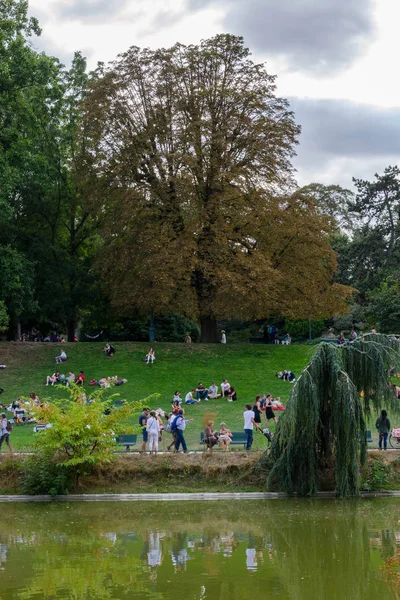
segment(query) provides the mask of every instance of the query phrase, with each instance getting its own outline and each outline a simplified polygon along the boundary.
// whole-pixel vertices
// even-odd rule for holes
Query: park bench
[[[33,429],[34,433],[48,429],[51,427],[51,424],[47,423],[37,423]]]
[[[125,446],[127,453],[130,449],[130,447],[136,445],[137,439],[137,434],[120,434],[122,435],[118,435],[116,440],[118,445],[123,446]]]
[[[234,432],[233,430],[232,434],[232,438],[230,444],[233,445],[241,445],[246,446],[247,442],[247,437],[245,433],[243,431],[239,432]],[[200,432],[200,443],[203,444],[204,442],[204,432]]]

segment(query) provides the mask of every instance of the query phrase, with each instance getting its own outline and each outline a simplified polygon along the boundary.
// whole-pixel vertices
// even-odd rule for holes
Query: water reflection
[[[1,506],[2,522],[0,533],[0,599],[5,600],[26,600],[34,598],[93,599],[171,600],[176,598],[201,600],[258,600],[268,595],[296,600],[349,598],[367,600],[385,592],[387,598],[395,598],[394,587],[388,585],[386,562],[400,549],[400,509],[397,500],[358,501],[360,502],[307,501],[236,502],[232,503],[188,503],[177,506],[158,504],[94,504]]]

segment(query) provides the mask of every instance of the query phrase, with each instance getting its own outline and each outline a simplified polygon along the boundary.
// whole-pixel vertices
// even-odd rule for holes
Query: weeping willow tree
[[[301,495],[311,495],[317,493],[319,469],[325,464],[333,463],[337,494],[342,497],[358,495],[359,491],[361,468],[366,459],[365,420],[374,412],[384,407],[392,411],[396,409],[396,399],[388,377],[389,370],[399,364],[400,354],[400,343],[394,338],[378,334],[367,334],[356,342],[339,347],[329,343],[320,344],[310,362],[302,372],[294,386],[285,412],[279,420],[270,455],[274,463],[268,479],[268,485],[278,482],[280,489],[291,494],[296,491]]]

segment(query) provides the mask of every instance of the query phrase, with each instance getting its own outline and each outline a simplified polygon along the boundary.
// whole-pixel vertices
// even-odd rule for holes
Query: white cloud
[[[234,26],[236,34],[246,34],[245,43],[250,46],[257,61],[266,61],[269,72],[278,74],[278,94],[293,98],[293,106],[298,108],[298,120],[303,126],[303,133],[296,161],[301,182],[306,184],[310,179],[333,183],[339,182],[349,186],[352,176],[372,177],[373,173],[399,158],[392,136],[397,135],[398,123],[397,111],[388,112],[384,118],[374,107],[400,108],[400,93],[397,78],[400,41],[398,30],[400,7],[398,0],[372,0],[373,12],[361,16],[357,26],[363,37],[363,42],[347,59],[346,55],[352,24],[347,24],[347,31],[330,34],[324,47],[324,36],[314,34],[312,39],[301,40],[301,28],[296,31],[296,40],[289,38],[291,32],[277,24],[277,33],[272,40],[262,40],[263,27],[258,27],[256,16],[269,17],[263,13],[247,14],[253,6],[262,7],[261,1],[249,0],[252,4],[237,0],[154,0],[83,0],[30,0],[30,13],[39,17],[44,34],[37,42],[37,46],[65,61],[72,58],[74,50],[82,50],[88,55],[90,68],[95,67],[97,61],[109,62],[133,45],[154,47],[170,46],[179,41],[186,44],[196,43],[221,31],[225,23]],[[322,110],[304,112],[304,97],[317,100],[327,99],[367,105],[364,114],[357,115],[358,109],[347,122],[350,128],[353,117],[358,123],[354,134],[368,149],[368,155],[361,156],[358,148],[347,139],[338,113],[329,113],[330,131],[340,135],[341,146],[334,136],[316,132],[312,124]],[[322,5],[334,7],[337,0],[302,0],[265,0],[265,10],[285,8],[292,17],[299,13],[299,8],[305,5],[311,18],[315,6],[315,24],[324,12]],[[324,60],[319,62],[318,74],[309,65],[313,45],[322,49]],[[356,1],[356,7],[367,10],[371,0]],[[379,137],[379,148],[376,143],[377,132],[384,122],[384,134]],[[340,15],[334,22],[338,26],[343,22]],[[196,11],[186,10],[189,2]],[[91,12],[91,5],[97,6],[97,12]],[[241,16],[241,20],[233,19],[233,14]],[[335,51],[340,60],[335,62]],[[296,27],[293,17],[291,28]],[[234,5],[236,12],[229,13]]]

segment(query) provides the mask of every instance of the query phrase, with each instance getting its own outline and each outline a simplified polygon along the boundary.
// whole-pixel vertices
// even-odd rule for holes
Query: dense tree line
[[[390,167],[373,182],[355,181],[357,195],[340,187],[314,184],[298,190],[291,162],[300,130],[286,100],[276,96],[275,78],[262,65],[254,63],[241,38],[222,34],[195,46],[178,45],[166,50],[149,51],[133,47],[107,67],[100,64],[94,73],[88,73],[84,57],[78,51],[68,69],[58,59],[36,51],[31,40],[41,32],[37,20],[29,17],[27,0],[0,0],[0,313],[0,324],[13,339],[21,325],[38,324],[67,331],[70,341],[83,316],[95,331],[125,318],[179,313],[200,323],[201,341],[217,341],[217,321],[230,318],[263,319],[273,314],[289,318],[321,318],[345,311],[352,287],[357,289],[357,301],[366,319],[376,317],[386,327],[385,316],[373,310],[385,296],[388,307],[397,296],[396,270],[399,258],[399,171]]]

